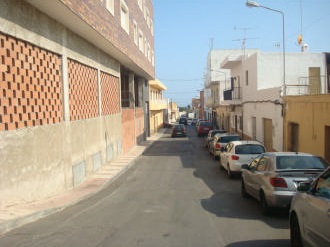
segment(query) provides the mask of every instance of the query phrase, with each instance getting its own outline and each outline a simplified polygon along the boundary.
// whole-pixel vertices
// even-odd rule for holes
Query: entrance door
[[[288,151],[297,152],[299,151],[299,125],[295,123],[289,123],[288,130]]]
[[[312,68],[314,67],[310,68],[309,69],[309,82],[310,94],[320,94],[321,92],[321,83],[320,72],[320,68],[318,67]]]
[[[324,158],[328,161],[330,162],[330,126],[325,126],[325,137],[324,154]]]
[[[267,151],[273,151],[273,137],[272,121],[273,120],[264,118],[263,120],[264,134],[264,145]]]

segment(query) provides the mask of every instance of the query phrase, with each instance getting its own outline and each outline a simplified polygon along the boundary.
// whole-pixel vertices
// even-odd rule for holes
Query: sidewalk
[[[147,140],[131,149],[128,153],[120,155],[117,159],[103,165],[97,173],[87,179],[77,187],[55,196],[43,200],[22,204],[14,205],[5,209],[0,211],[0,234],[10,231],[21,226],[62,210],[69,206],[77,203],[93,195],[101,190],[106,186],[113,185],[118,187],[119,183],[115,183],[121,175],[123,175],[128,169],[134,165],[138,157],[140,157],[145,150],[155,141],[159,139],[166,130],[167,129],[161,129],[160,131],[152,136],[147,138]]]

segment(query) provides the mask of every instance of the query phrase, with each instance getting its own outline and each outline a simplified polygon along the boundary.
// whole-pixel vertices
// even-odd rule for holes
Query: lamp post
[[[282,34],[283,42],[282,40],[283,46],[283,80],[282,91],[283,89],[282,95],[285,96],[286,94],[286,78],[285,61],[285,23],[284,14],[282,11],[270,8],[262,5],[254,1],[251,1],[247,0],[246,5],[248,7],[259,7],[272,11],[280,13],[282,16]]]

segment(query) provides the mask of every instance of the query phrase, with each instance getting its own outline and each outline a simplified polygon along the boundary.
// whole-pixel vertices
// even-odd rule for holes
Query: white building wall
[[[243,95],[242,99],[243,111],[243,134],[253,138],[253,122],[252,118],[256,117],[256,125],[255,129],[256,139],[263,143],[264,139],[263,118],[272,119],[273,134],[272,132],[273,142],[273,149],[279,151],[283,151],[283,123],[281,99],[281,87],[283,84],[283,58],[281,53],[261,53],[259,52],[249,57],[243,61],[241,69],[243,76]],[[298,85],[300,77],[309,77],[309,67],[320,67],[321,71],[321,76],[325,74],[325,56],[321,53],[290,53],[286,55],[286,76],[287,94],[296,94],[297,92],[292,85]],[[235,73],[239,73],[239,68],[235,68]],[[246,72],[248,70],[248,82],[247,84]]]

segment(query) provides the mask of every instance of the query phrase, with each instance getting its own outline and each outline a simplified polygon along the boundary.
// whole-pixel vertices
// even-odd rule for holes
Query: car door
[[[259,194],[260,188],[264,185],[265,181],[265,173],[267,169],[267,167],[269,163],[269,157],[265,156],[261,156],[259,160],[255,167],[255,169],[251,172],[250,177],[250,182],[251,192],[254,198],[259,198]]]
[[[330,170],[329,170],[317,180],[314,184],[312,192],[307,194],[305,203],[303,204],[304,208],[303,214],[305,218],[304,220],[305,226],[306,237],[309,242],[313,243],[313,246],[330,246],[330,228],[329,230],[330,222]]]
[[[255,171],[260,159],[264,156],[260,155],[254,159],[250,164],[248,168],[249,169],[243,170],[242,178],[243,178],[246,190],[250,195],[254,194],[253,185],[254,182],[251,180],[253,180]]]
[[[225,146],[225,148],[224,152],[220,152],[220,161],[223,167],[226,168],[227,168],[227,165],[229,158],[230,157],[233,146],[233,144],[229,143]]]

